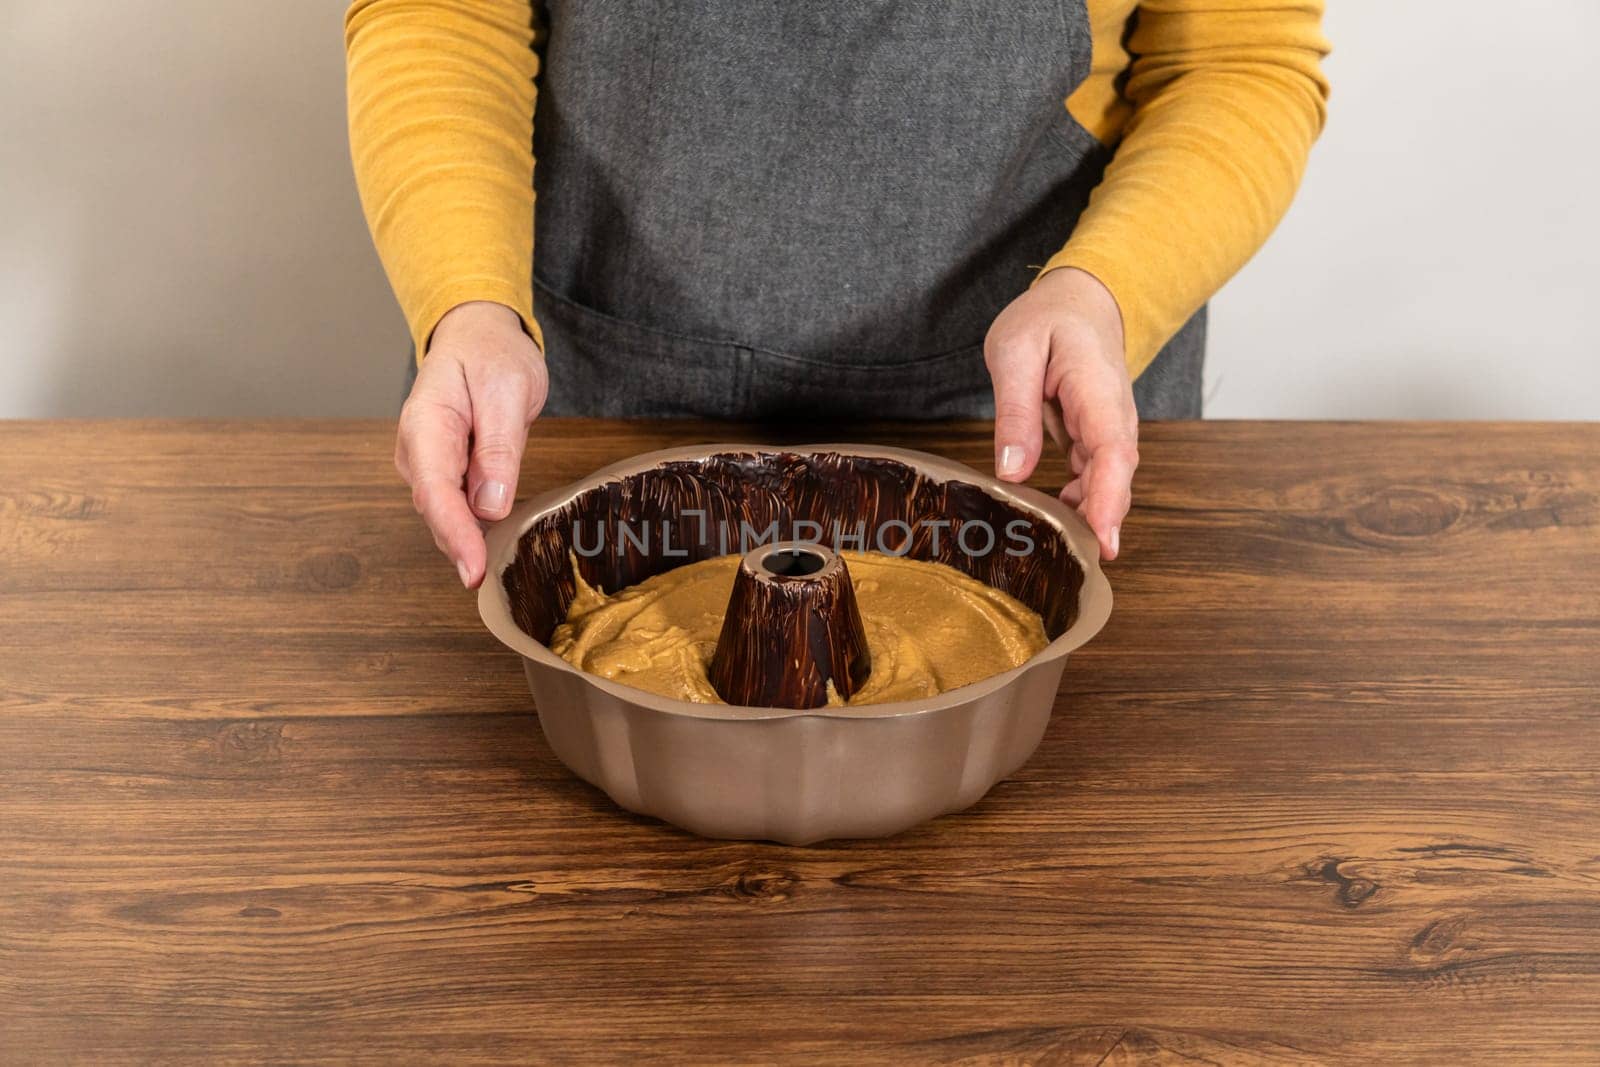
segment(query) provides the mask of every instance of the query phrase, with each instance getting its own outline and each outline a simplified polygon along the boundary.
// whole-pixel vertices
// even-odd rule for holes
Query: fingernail
[[[1012,445],[1005,445],[1000,451],[997,467],[998,474],[1003,477],[1008,477],[1020,473],[1023,465],[1024,453],[1020,446]]]
[[[457,560],[457,568],[460,579],[464,587],[470,588],[471,584],[471,574],[466,562]]]
[[[1120,526],[1114,526],[1110,532],[1109,541],[1112,554],[1114,556],[1118,555],[1120,551]]]
[[[482,512],[497,514],[505,507],[507,495],[507,485],[496,481],[485,481],[478,487],[474,499],[474,507]]]

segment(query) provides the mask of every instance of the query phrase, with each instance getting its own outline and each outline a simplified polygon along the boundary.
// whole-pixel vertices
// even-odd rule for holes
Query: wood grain
[[[390,466],[391,426],[377,422],[0,423],[0,1061],[21,1063],[294,1061],[983,1063],[1600,1062],[1600,425],[1151,424],[1108,629],[1069,663],[1055,720],[1036,758],[974,809],[891,840],[803,848],[705,841],[617,810],[557,765],[540,739],[516,660],[490,637],[414,516]],[[714,440],[871,440],[926,449],[982,465],[991,451],[983,425],[774,429],[697,423],[540,422],[533,433],[522,492],[553,486],[645,449]]]

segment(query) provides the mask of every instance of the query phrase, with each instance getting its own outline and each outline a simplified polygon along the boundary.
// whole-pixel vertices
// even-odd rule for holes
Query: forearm
[[[1321,0],[1157,0],[1141,4],[1129,48],[1136,55],[1124,93],[1134,109],[1107,172],[1066,246],[1046,264],[1045,271],[1072,265],[1093,274],[1113,293],[1123,314],[1128,369],[1136,376],[1151,362],[1165,341],[1259,249],[1288,208],[1324,119],[1327,88],[1318,64],[1328,48],[1319,31]]]
[[[531,237],[533,226],[532,123],[537,62],[530,4],[524,0],[358,0],[348,9],[345,26],[351,151],[361,202],[381,259],[421,354],[440,318],[453,307],[471,301],[492,301],[515,309],[533,338],[540,341],[531,301]]]

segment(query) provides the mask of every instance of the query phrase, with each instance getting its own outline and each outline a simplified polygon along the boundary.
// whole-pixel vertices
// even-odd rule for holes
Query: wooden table
[[[1035,759],[974,809],[891,840],[801,848],[705,841],[620,811],[558,766],[541,739],[516,659],[494,641],[418,522],[390,466],[391,426],[377,421],[0,424],[0,1061],[423,1061],[1192,1062],[1600,1060],[1600,426],[1172,423],[1148,426],[1124,560],[1109,569],[1119,602],[1110,626],[1069,664],[1056,719]],[[751,427],[575,421],[536,427],[522,489],[550,487],[647,448],[760,435]],[[805,436],[902,442],[981,464],[991,452],[983,425],[809,431]]]

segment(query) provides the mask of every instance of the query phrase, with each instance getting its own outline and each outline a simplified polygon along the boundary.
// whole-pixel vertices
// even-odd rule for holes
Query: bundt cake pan
[[[1091,531],[1071,509],[1050,496],[995,480],[954,461],[904,449],[843,444],[776,446],[717,444],[659,451],[611,465],[576,483],[524,502],[488,531],[489,570],[477,603],[489,631],[520,655],[545,737],[561,762],[624,807],[708,837],[773,840],[789,844],[891,834],[971,805],[1033,754],[1049,721],[1067,654],[1095,636],[1110,615],[1111,597]],[[802,709],[696,703],[666,698],[583,672],[551,652],[546,644],[575,595],[574,562],[589,584],[612,592],[683,564],[752,548],[752,542],[803,540],[845,549],[864,547],[946,563],[1016,597],[1041,613],[1049,644],[1017,668],[931,698],[891,703]]]

